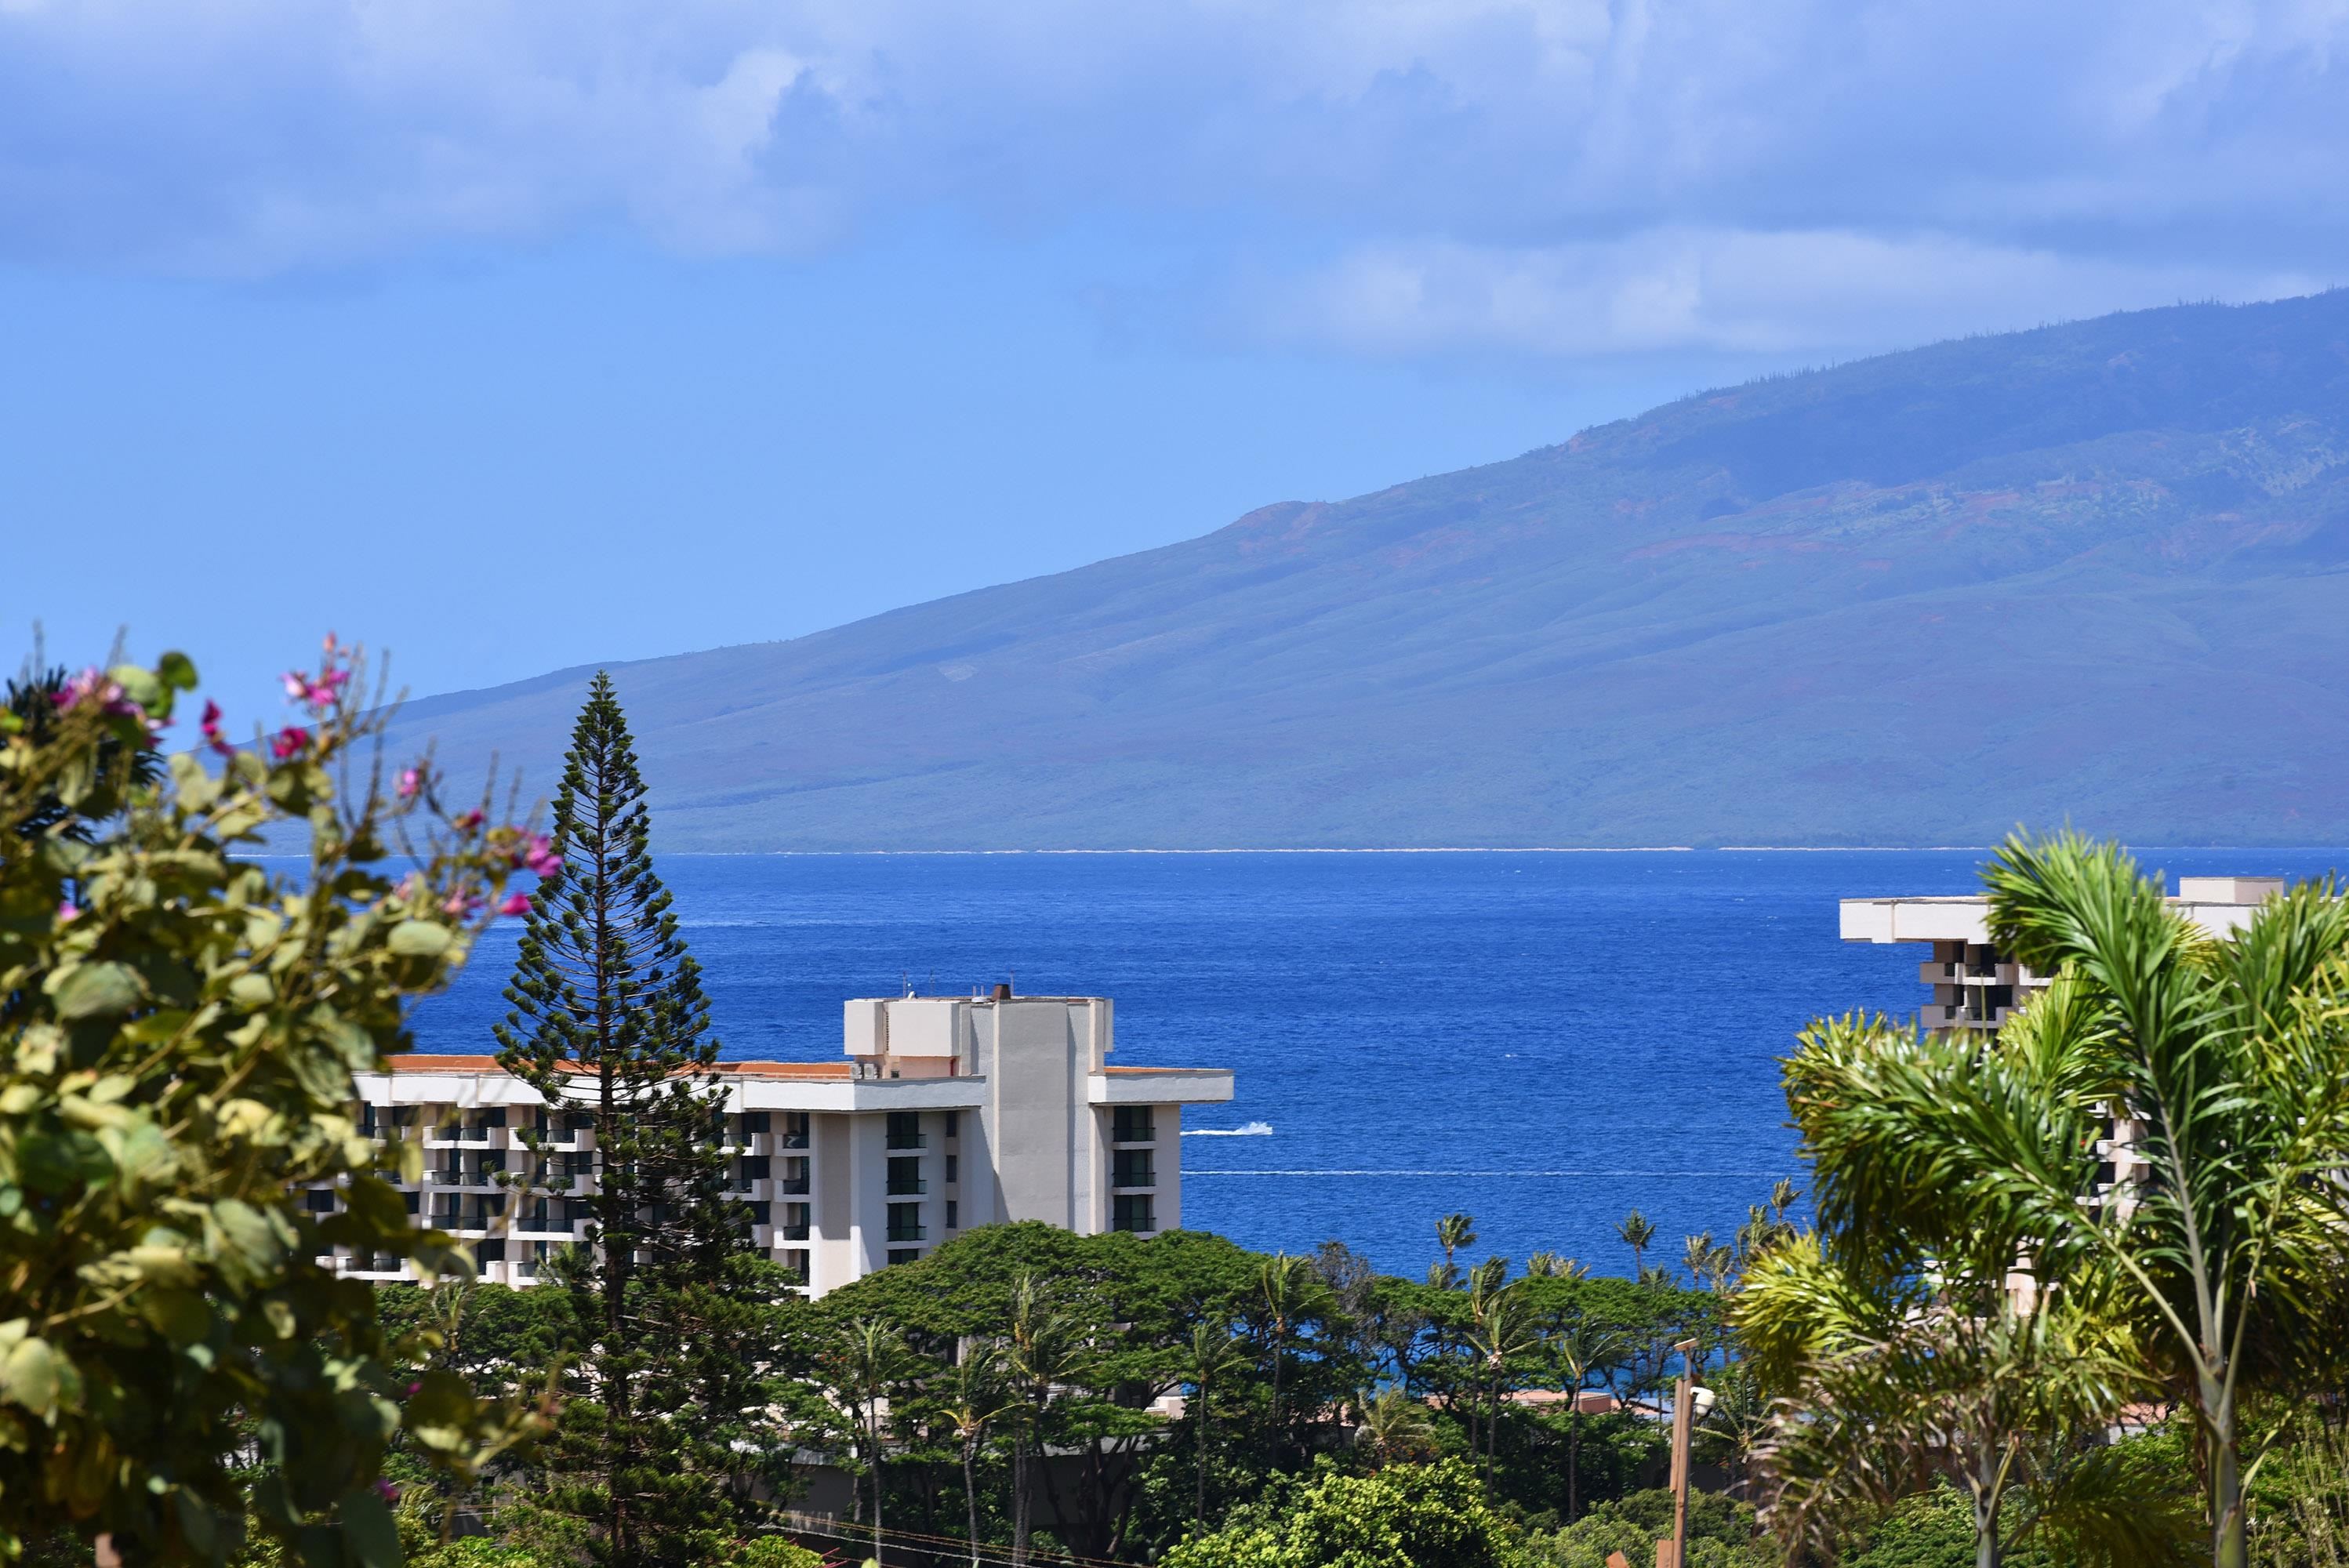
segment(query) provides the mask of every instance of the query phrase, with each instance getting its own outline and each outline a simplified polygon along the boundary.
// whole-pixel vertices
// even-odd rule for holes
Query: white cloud
[[[1450,242],[1368,245],[1322,267],[1240,282],[1223,308],[1243,335],[1381,356],[1474,351],[1572,356],[1694,350],[1757,355],[1848,351],[2193,299],[2252,300],[2311,292],[2339,279],[2288,270],[2088,258],[1931,233],[1889,237],[1839,230],[1771,232],[1663,228],[1607,242],[1523,248],[1476,247]]]
[[[1802,345],[1852,319],[1979,325],[1982,307],[2054,315],[2181,293],[2231,294],[2322,268],[2349,227],[2334,194],[2349,181],[2348,5],[2304,0],[1984,0],[1921,5],[1903,0],[1033,0],[968,7],[932,0],[0,0],[0,256],[239,276],[619,225],[686,253],[799,253],[848,242],[861,221],[946,204],[985,222],[1029,225],[1135,215],[1184,236],[1210,273],[1253,252],[1345,258],[1252,288],[1304,337],[1413,352],[1501,343],[1555,353],[1649,343]]]

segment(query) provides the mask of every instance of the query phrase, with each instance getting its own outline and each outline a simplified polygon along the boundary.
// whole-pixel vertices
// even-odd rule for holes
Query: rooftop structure
[[[1228,1101],[1235,1091],[1230,1069],[1113,1067],[1113,1006],[1107,997],[1013,997],[1002,987],[994,997],[853,999],[844,1005],[843,1060],[828,1063],[754,1061],[720,1063],[730,1196],[749,1207],[755,1243],[816,1295],[987,1222],[1039,1219],[1081,1233],[1174,1229],[1181,1223],[1179,1129],[1184,1105]],[[357,1078],[362,1125],[378,1138],[419,1140],[425,1157],[424,1179],[408,1191],[410,1212],[469,1243],[486,1278],[519,1286],[533,1284],[551,1252],[574,1241],[590,1216],[577,1194],[593,1191],[595,1132],[579,1113],[594,1081],[583,1075],[568,1110],[550,1110],[536,1089],[504,1072],[492,1057],[409,1055]],[[525,1129],[540,1129],[571,1196],[520,1195],[498,1184],[501,1172],[521,1169]],[[347,1256],[339,1265],[360,1278],[400,1278],[395,1260]],[[329,1210],[338,1199],[320,1189],[306,1201]]]
[[[1845,942],[1930,944],[1933,956],[1920,965],[1919,980],[1931,988],[1932,997],[1920,1010],[1917,1021],[1924,1028],[1993,1030],[2034,990],[2044,988],[2049,980],[1998,951],[1989,941],[1986,895],[1859,898],[1840,901],[1840,932]],[[2169,903],[2202,930],[2220,936],[2247,924],[2259,905],[2283,890],[2283,880],[2271,877],[2183,877]]]

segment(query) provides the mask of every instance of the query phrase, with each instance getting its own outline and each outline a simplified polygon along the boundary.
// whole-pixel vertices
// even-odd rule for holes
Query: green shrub
[[[1451,1460],[1429,1466],[1395,1466],[1364,1477],[1329,1473],[1296,1490],[1291,1503],[1275,1518],[1254,1514],[1213,1534],[1187,1540],[1167,1554],[1164,1568],[1529,1568],[1530,1563],[1511,1528],[1488,1504],[1474,1471],[1464,1461]]]
[[[1620,1552],[1633,1568],[1652,1568],[1656,1542],[1671,1535],[1673,1522],[1672,1495],[1667,1489],[1633,1492],[1618,1501],[1600,1504],[1573,1524],[1527,1542],[1534,1560],[1548,1568],[1603,1568],[1609,1553]],[[1758,1534],[1754,1508],[1717,1493],[1693,1492],[1690,1502],[1688,1568],[1774,1568],[1779,1555],[1774,1545]]]

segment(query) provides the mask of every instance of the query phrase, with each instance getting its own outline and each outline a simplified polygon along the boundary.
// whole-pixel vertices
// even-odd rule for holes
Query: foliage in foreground
[[[352,1120],[353,1075],[405,1044],[403,1004],[444,984],[524,852],[525,834],[436,812],[422,769],[391,783],[357,754],[373,731],[355,701],[356,661],[330,642],[320,670],[287,676],[298,718],[243,750],[229,745],[210,706],[200,726],[220,764],[180,755],[160,786],[135,766],[196,676],[185,657],[75,677],[40,725],[0,714],[0,1551],[34,1540],[107,1537],[130,1561],[218,1562],[238,1548],[247,1515],[313,1565],[396,1562],[398,1535],[377,1475],[394,1441],[441,1470],[465,1475],[525,1429],[516,1404],[480,1401],[461,1377],[401,1372],[417,1349],[387,1339],[370,1287],[316,1261],[338,1247],[437,1269],[465,1266],[444,1235],[414,1228],[377,1147]],[[271,828],[307,828],[307,872],[284,882],[249,860]],[[308,1184],[332,1187],[331,1211],[302,1202]],[[257,1453],[265,1468],[250,1491],[239,1470]],[[387,869],[395,844],[412,849],[403,873]]]
[[[2119,848],[2067,836],[2010,840],[1987,871],[1992,940],[2037,973],[2060,976],[1988,1052],[1856,1016],[1816,1025],[1787,1068],[1788,1101],[1816,1171],[1816,1197],[1828,1258],[1861,1294],[1943,1276],[1951,1326],[2012,1323],[2009,1275],[2029,1281],[2018,1330],[2073,1316],[2054,1353],[2022,1332],[1972,1357],[1990,1403],[1967,1442],[1998,1469],[2051,1444],[2059,1454],[2124,1388],[2103,1373],[2081,1379],[2067,1408],[2033,1408],[2049,1384],[2128,1342],[2135,1375],[2175,1392],[2195,1415],[2210,1556],[2217,1568],[2243,1568],[2248,1552],[2243,1430],[2250,1401],[2337,1387],[2349,1298],[2349,1190],[2337,1178],[2349,1145],[2349,905],[2332,884],[2304,884],[2265,904],[2243,928],[2215,941],[2191,926]],[[2047,1499],[2079,1498],[2106,1546],[2142,1561],[2167,1526],[2088,1459],[2054,1476]],[[1824,1401],[1838,1356],[1829,1336],[1803,1373],[1783,1452],[1816,1452],[1819,1433],[1868,1433],[1882,1412]],[[1995,1564],[2002,1512],[1995,1487],[1976,1487],[1982,1563]],[[1830,1480],[1867,1456],[1857,1441],[1826,1467],[1790,1466],[1778,1479],[1796,1500],[1812,1473]],[[2106,1136],[2129,1145],[2108,1173],[2098,1170]]]

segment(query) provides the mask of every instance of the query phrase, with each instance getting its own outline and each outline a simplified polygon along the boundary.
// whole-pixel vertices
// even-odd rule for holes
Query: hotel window
[[[809,1239],[811,1225],[811,1205],[807,1203],[786,1203],[784,1207],[784,1240],[802,1241]]]
[[[805,1112],[784,1112],[782,1118],[781,1130],[780,1135],[781,1147],[802,1149],[810,1147],[810,1114]]]
[[[1121,1106],[1113,1109],[1113,1141],[1120,1143],[1140,1143],[1154,1141],[1154,1108],[1146,1106]]]
[[[950,1152],[944,1157],[944,1181],[950,1184],[957,1182],[958,1156]]]
[[[890,1266],[916,1262],[920,1257],[920,1249],[912,1247],[889,1249],[887,1253],[887,1262]]]
[[[944,1135],[948,1139],[956,1139],[958,1135],[958,1110],[949,1109],[944,1113]]]
[[[919,1241],[926,1237],[920,1216],[921,1204],[914,1202],[887,1204],[887,1239],[892,1242]]]
[[[1155,1232],[1152,1194],[1118,1194],[1113,1197],[1113,1228],[1119,1231],[1147,1233]]]
[[[330,1190],[310,1190],[305,1193],[305,1207],[311,1213],[331,1213],[335,1207],[335,1193]]]
[[[945,1227],[948,1230],[958,1229],[958,1202],[949,1199],[945,1202]]]
[[[926,1147],[926,1139],[919,1129],[919,1116],[917,1112],[893,1112],[887,1113],[886,1145],[890,1150],[914,1150]]]
[[[1112,1187],[1120,1189],[1147,1188],[1154,1186],[1154,1150],[1145,1149],[1117,1149],[1113,1155]]]
[[[921,1172],[922,1162],[919,1157],[890,1158],[887,1162],[886,1191],[891,1195],[920,1195],[926,1190]]]
[[[781,1191],[786,1194],[804,1194],[810,1191],[810,1158],[802,1157],[786,1157],[783,1161],[782,1185]]]

